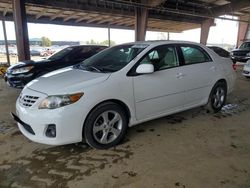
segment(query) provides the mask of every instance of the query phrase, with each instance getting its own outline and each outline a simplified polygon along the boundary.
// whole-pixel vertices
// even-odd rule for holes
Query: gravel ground
[[[15,110],[15,101],[20,91],[8,87],[1,78],[0,81],[0,187],[29,187],[33,188],[54,187],[72,187],[76,188],[89,187],[99,188],[108,187],[140,187],[149,188],[153,187],[166,188],[246,188],[250,188],[250,80],[241,76],[239,69],[235,90],[228,98],[228,103],[219,114],[208,114],[203,108],[198,108],[144,123],[129,129],[127,136],[122,144],[108,150],[93,150],[83,143],[55,147],[34,143],[26,139],[18,130],[15,123],[8,113]]]

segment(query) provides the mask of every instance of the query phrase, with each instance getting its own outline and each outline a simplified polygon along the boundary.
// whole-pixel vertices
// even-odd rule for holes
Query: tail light
[[[236,64],[232,64],[233,71],[234,69],[236,72],[237,66]]]

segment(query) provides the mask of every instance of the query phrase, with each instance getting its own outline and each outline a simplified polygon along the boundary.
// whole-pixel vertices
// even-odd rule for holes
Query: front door
[[[185,94],[184,95],[185,88],[183,84],[183,76],[180,72],[180,68],[179,64],[178,57],[175,46],[166,45],[162,45],[155,48],[149,51],[140,61],[137,66],[144,63],[152,63],[155,69],[154,73],[150,74],[137,75],[133,77],[134,95],[135,100],[136,114],[138,120],[142,120],[163,114],[169,113],[178,109],[182,108],[182,106]]]

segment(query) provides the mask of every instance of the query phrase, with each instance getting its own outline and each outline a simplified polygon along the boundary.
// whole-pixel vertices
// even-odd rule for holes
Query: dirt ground
[[[235,90],[228,98],[228,103],[219,114],[208,114],[203,108],[198,108],[155,120],[130,128],[124,142],[117,147],[107,150],[93,150],[83,143],[55,147],[34,143],[26,139],[18,130],[15,123],[8,113],[15,110],[14,104],[20,90],[9,88],[0,78],[0,187],[30,187],[34,188],[53,187],[72,187],[76,188],[89,187],[99,188],[122,187],[138,187],[149,188],[153,187],[168,188],[250,188],[250,182],[250,80],[241,76],[239,69]]]

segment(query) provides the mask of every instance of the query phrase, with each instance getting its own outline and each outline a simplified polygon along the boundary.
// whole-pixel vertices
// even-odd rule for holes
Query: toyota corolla
[[[92,147],[102,149],[111,147],[119,143],[124,138],[127,128],[140,123],[164,116],[200,106],[205,106],[212,112],[218,112],[222,108],[226,101],[227,94],[233,90],[235,79],[235,73],[230,59],[222,58],[205,46],[196,43],[171,41],[150,41],[146,42],[138,42],[119,45],[105,50],[77,65],[52,72],[36,79],[26,85],[16,102],[16,114],[12,113],[13,117],[18,123],[19,129],[26,137],[35,142],[53,145],[60,145],[85,141]]]

